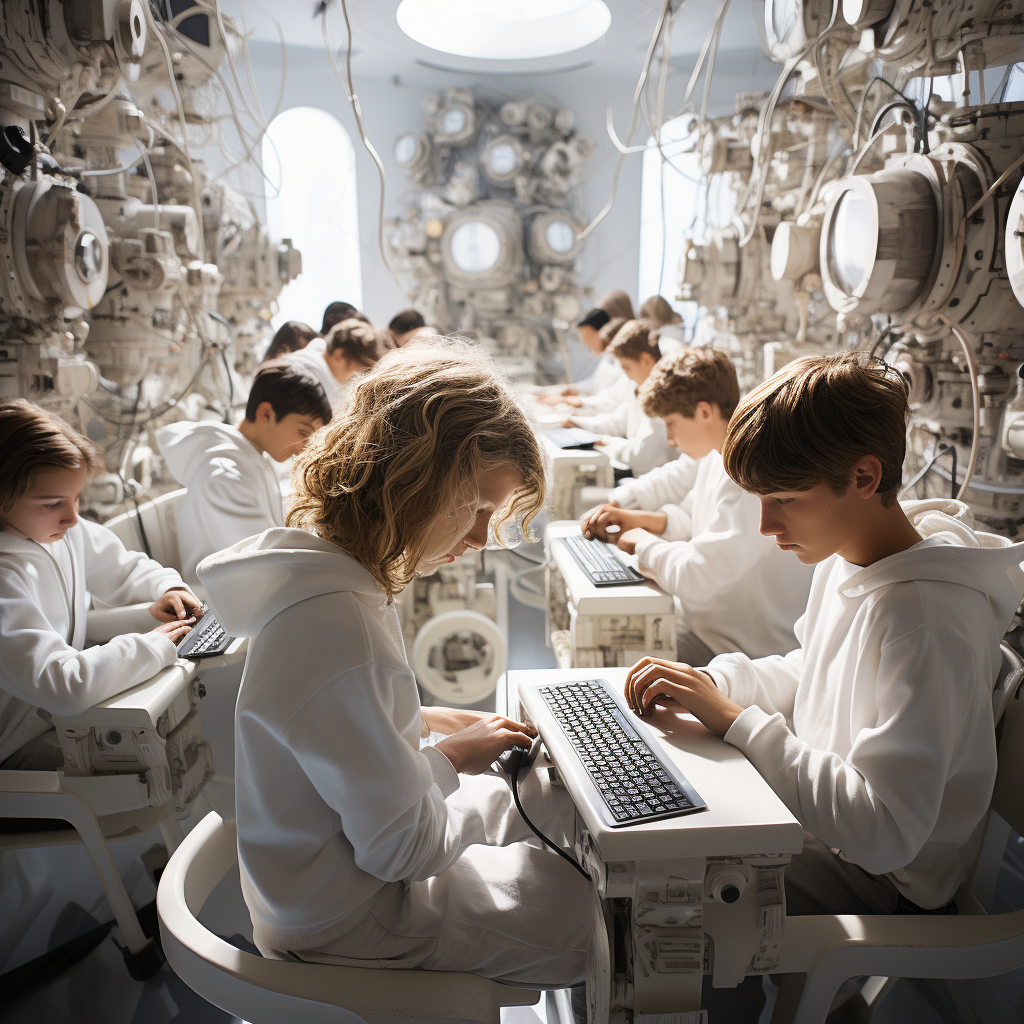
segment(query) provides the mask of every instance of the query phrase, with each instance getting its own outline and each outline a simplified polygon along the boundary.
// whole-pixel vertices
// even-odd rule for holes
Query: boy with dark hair
[[[183,579],[197,587],[196,567],[203,557],[271,527],[285,525],[281,489],[272,462],[280,463],[301,452],[310,435],[332,419],[331,407],[320,383],[301,367],[284,360],[264,364],[254,378],[243,421],[236,427],[214,421],[190,421],[171,424],[156,431],[157,444],[172,475],[188,489],[177,512],[179,544]]]
[[[388,325],[388,330],[391,334],[395,347],[401,347],[413,339],[417,332],[426,327],[426,322],[421,313],[415,309],[410,308],[401,311],[392,318]]]
[[[370,323],[368,317],[351,304],[345,301],[334,301],[327,306],[324,313],[320,335],[326,335],[332,327],[345,320],[356,319],[368,324]]]
[[[891,367],[845,354],[798,360],[750,393],[735,412],[725,441],[724,468],[760,501],[762,532],[815,570],[807,612],[795,628],[799,646],[784,657],[752,659],[738,653],[717,657],[701,673],[687,666],[645,659],[629,671],[626,694],[634,710],[651,715],[658,704],[681,705],[744,752],[805,827],[805,847],[785,873],[788,913],[944,913],[970,866],[971,839],[988,806],[997,768],[991,691],[1000,665],[999,645],[1024,592],[1024,546],[976,529],[968,506],[956,500],[897,501],[905,450],[906,384]]]
[[[288,321],[280,327],[274,336],[261,362],[269,362],[290,353],[304,349],[312,341],[319,336],[311,326],[299,321]]]
[[[637,555],[639,567],[679,600],[683,628],[676,655],[691,664],[704,665],[717,655],[739,650],[753,657],[787,653],[796,644],[793,627],[805,608],[812,573],[759,533],[759,502],[730,479],[723,467],[721,454],[730,418],[740,398],[735,368],[725,353],[710,348],[688,347],[659,361],[637,394],[645,415],[663,420],[669,443],[682,452],[680,458],[633,481],[631,494],[644,511],[624,509],[612,504],[600,506],[582,518],[583,533],[616,542],[621,549]]]

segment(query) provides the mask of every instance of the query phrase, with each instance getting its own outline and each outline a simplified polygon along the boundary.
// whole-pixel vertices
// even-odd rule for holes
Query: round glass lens
[[[562,254],[571,251],[576,242],[576,233],[572,226],[565,221],[557,220],[548,225],[545,232],[545,239],[548,245],[554,252]]]
[[[445,110],[442,116],[442,128],[445,134],[450,135],[455,135],[461,132],[465,129],[467,121],[467,114],[465,109],[461,107],[450,107]]]
[[[498,175],[507,175],[516,169],[518,158],[515,147],[509,143],[498,143],[489,150],[488,161],[491,171]]]
[[[415,159],[419,149],[417,137],[413,134],[402,135],[396,142],[394,149],[394,154],[396,162],[403,166],[409,166]]]
[[[91,284],[101,276],[103,264],[103,246],[97,236],[88,231],[84,231],[78,236],[74,251],[74,266],[80,278],[87,284]]]
[[[877,242],[873,228],[870,208],[867,200],[859,191],[847,190],[842,196],[835,208],[829,229],[828,250],[829,269],[836,284],[851,296],[861,284],[874,259]]]
[[[497,232],[488,224],[482,221],[469,221],[457,227],[451,238],[451,253],[453,261],[463,271],[469,273],[480,273],[491,269],[497,262],[500,254],[501,244]]]

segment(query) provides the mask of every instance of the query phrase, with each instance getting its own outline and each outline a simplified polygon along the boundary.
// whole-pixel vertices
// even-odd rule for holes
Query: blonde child
[[[178,574],[140,553],[128,551],[109,529],[78,517],[79,497],[91,472],[103,468],[94,444],[62,421],[25,400],[17,399],[0,404],[0,769],[53,770],[64,764],[50,714],[74,715],[146,679],[176,661],[176,645],[189,631],[200,605]],[[113,606],[151,601],[150,614],[161,624],[148,633],[130,633],[86,650],[86,618],[91,596]]]
[[[228,631],[252,638],[236,710],[236,807],[242,888],[253,922],[256,943],[266,956],[369,967],[455,970],[535,984],[570,985],[584,979],[590,939],[591,886],[557,854],[518,842],[531,834],[513,806],[508,785],[497,777],[478,777],[502,751],[531,740],[527,727],[496,715],[421,707],[392,598],[413,580],[486,543],[490,521],[528,523],[542,507],[544,469],[538,442],[511,395],[482,356],[465,346],[441,342],[391,351],[354,386],[346,410],[312,440],[295,465],[296,500],[284,529],[274,529],[204,560],[198,574]],[[535,824],[558,834],[572,825],[572,802],[531,773],[522,787]],[[432,747],[420,748],[421,729],[451,733]]]

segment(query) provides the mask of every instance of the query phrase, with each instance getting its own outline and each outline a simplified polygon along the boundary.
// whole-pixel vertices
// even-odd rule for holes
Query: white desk
[[[557,519],[578,519],[588,509],[582,507],[581,492],[584,488],[597,487],[611,489],[614,485],[614,473],[608,456],[599,450],[571,449],[562,449],[540,434],[541,441],[551,465],[553,517]]]
[[[508,714],[518,717],[525,713],[541,732],[548,754],[577,807],[576,850],[593,877],[609,922],[614,915],[629,922],[625,964],[615,961],[615,944],[601,935],[596,936],[589,983],[598,996],[607,989],[607,1003],[597,1002],[600,1020],[619,1008],[639,1014],[680,1013],[698,1009],[702,976],[710,972],[715,987],[734,987],[745,975],[771,972],[779,963],[785,924],[783,877],[791,856],[802,848],[803,828],[742,753],[686,715],[662,711],[644,722],[663,752],[680,769],[707,804],[709,809],[675,818],[622,828],[608,828],[598,811],[600,796],[536,688],[575,679],[602,677],[621,693],[627,669],[608,668],[601,670],[510,670],[502,702]],[[733,903],[726,902],[725,883],[738,887],[741,895]]]

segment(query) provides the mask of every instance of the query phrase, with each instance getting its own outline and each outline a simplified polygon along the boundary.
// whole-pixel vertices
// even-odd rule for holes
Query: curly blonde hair
[[[432,525],[475,502],[474,485],[477,474],[507,464],[518,470],[524,480],[505,507],[495,512],[495,529],[514,521],[525,529],[544,505],[545,467],[538,439],[490,360],[477,349],[452,339],[433,339],[430,345],[414,344],[389,352],[353,387],[344,412],[311,437],[293,469],[296,498],[286,519],[289,526],[307,529],[338,545],[362,564],[391,599],[408,585],[425,550]]]

